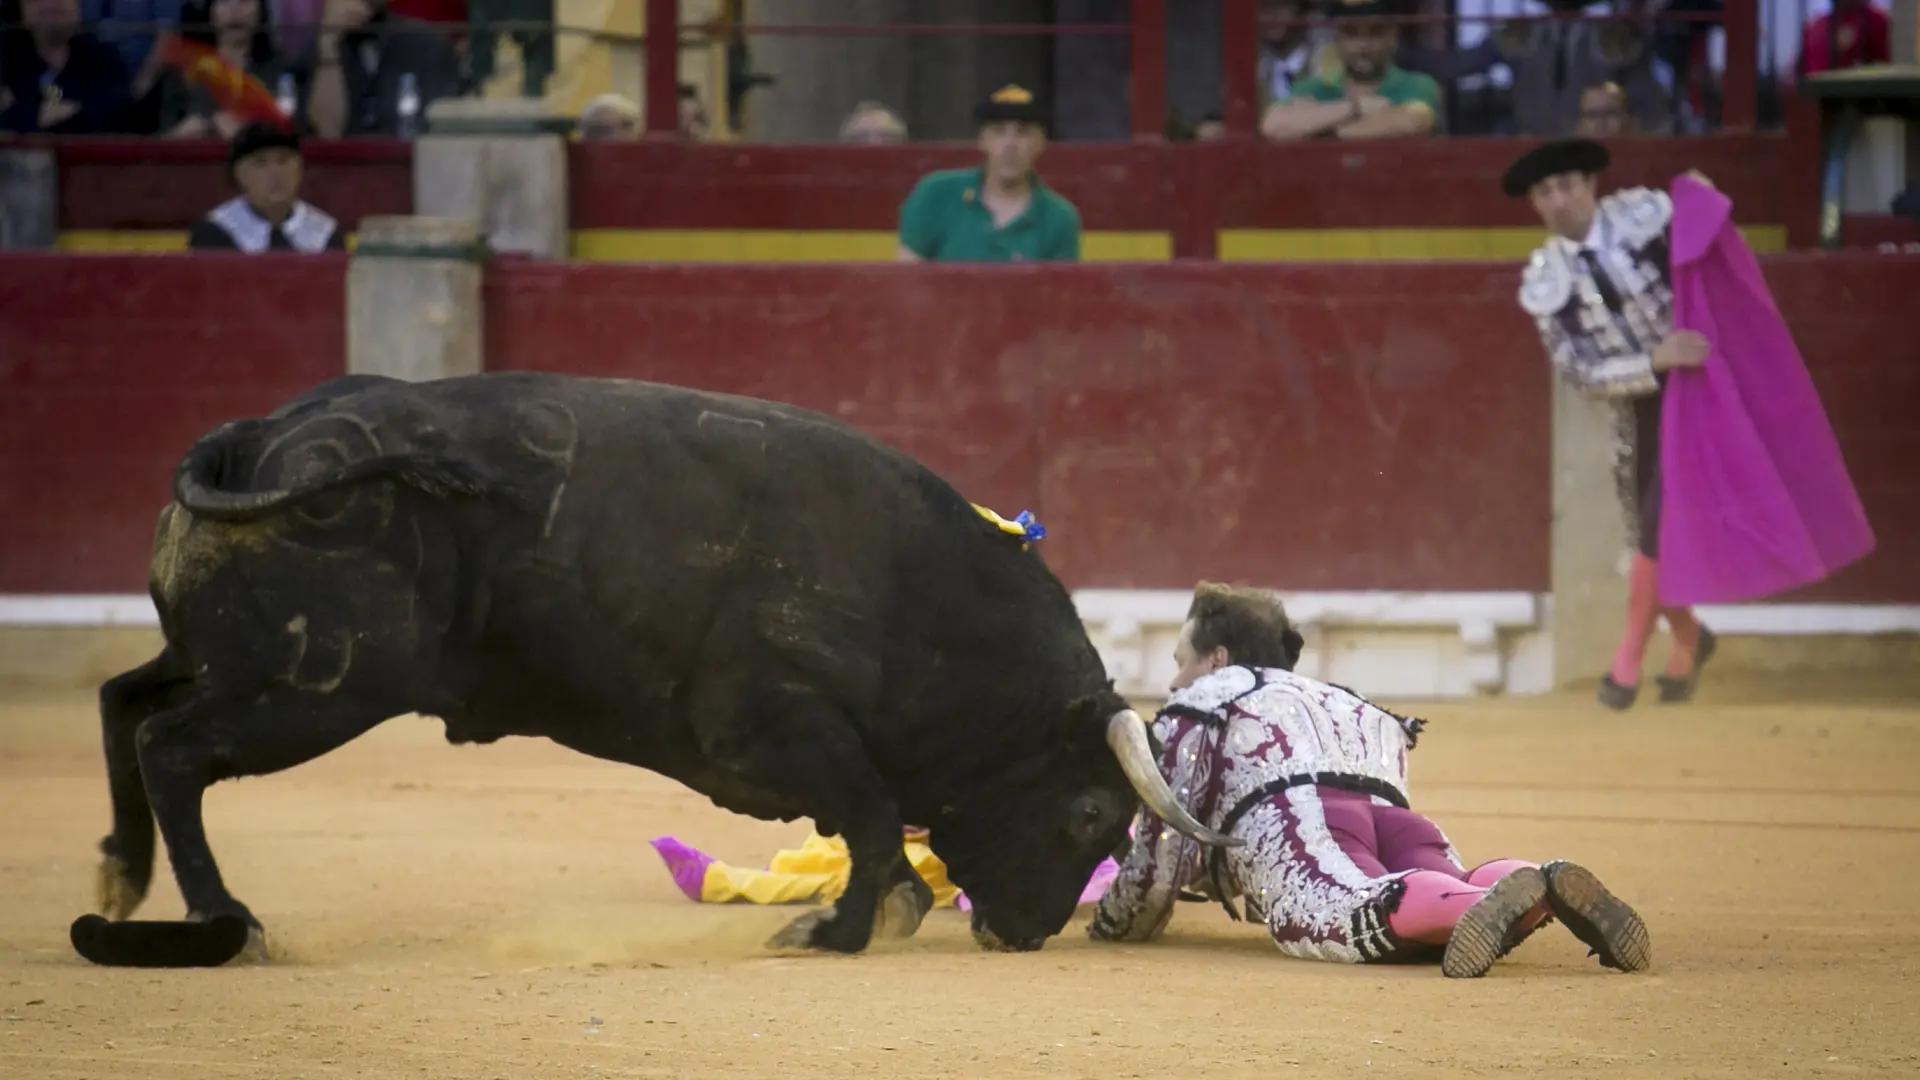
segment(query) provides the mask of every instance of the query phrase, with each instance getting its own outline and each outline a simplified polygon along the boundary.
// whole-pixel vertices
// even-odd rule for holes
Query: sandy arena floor
[[[768,957],[760,942],[798,910],[694,905],[677,894],[646,840],[673,832],[737,863],[756,863],[807,830],[731,816],[665,779],[531,742],[453,749],[428,721],[399,720],[343,751],[287,774],[217,787],[208,797],[210,831],[230,885],[266,922],[277,960],[263,967],[168,973],[94,969],[70,953],[66,926],[91,900],[95,845],[109,818],[91,695],[0,689],[0,1076],[31,1080],[522,1078],[911,1075],[1036,1076],[1582,1075],[1624,1077],[1920,1074],[1920,702],[1908,696],[1813,706],[1718,687],[1702,706],[1607,715],[1581,697],[1424,708],[1435,722],[1415,756],[1415,794],[1469,858],[1576,856],[1640,909],[1653,930],[1655,971],[1639,977],[1603,971],[1563,929],[1544,931],[1480,982],[1448,982],[1434,969],[1367,970],[1284,959],[1262,935],[1207,905],[1183,905],[1166,940],[1147,947],[1096,946],[1084,939],[1085,914],[1037,955],[980,955],[953,911],[935,912],[917,938],[854,958]],[[142,917],[178,917],[182,904],[163,866]]]

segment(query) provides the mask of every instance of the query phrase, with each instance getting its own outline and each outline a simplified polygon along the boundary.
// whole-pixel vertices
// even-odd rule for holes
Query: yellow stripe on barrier
[[[896,251],[895,233],[877,230],[645,230],[589,229],[572,232],[571,255],[582,261],[688,264],[892,262]],[[1229,229],[1218,233],[1218,259],[1224,262],[1307,262],[1452,260],[1513,261],[1525,258],[1539,245],[1543,234],[1532,228],[1490,228],[1482,229]],[[148,253],[186,251],[186,231],[68,230],[58,235],[58,250],[75,253]],[[1089,263],[1164,262],[1173,258],[1170,234],[1146,232],[1089,232],[1083,235],[1083,260]],[[1786,251],[1786,228],[1780,225],[1742,226],[1741,233],[1757,254]],[[348,234],[347,249],[356,247],[357,235]]]
[[[63,252],[85,254],[183,253],[188,250],[189,233],[185,231],[139,230],[65,230],[56,237],[56,249]],[[349,232],[344,240],[349,253],[357,247],[357,233]]]
[[[1222,262],[1300,262],[1465,260],[1474,261],[1515,261],[1527,258],[1541,243],[1544,235],[1538,228],[1435,228],[1431,229],[1229,229],[1218,233],[1217,254]],[[1780,225],[1742,226],[1741,233],[1756,253],[1786,251],[1786,228]]]
[[[585,229],[572,233],[572,256],[585,261],[665,263],[754,263],[893,262],[897,252],[897,236],[890,230],[736,230],[724,229],[668,230]],[[1085,262],[1164,262],[1172,258],[1172,236],[1166,233],[1090,231],[1082,236],[1082,257]]]

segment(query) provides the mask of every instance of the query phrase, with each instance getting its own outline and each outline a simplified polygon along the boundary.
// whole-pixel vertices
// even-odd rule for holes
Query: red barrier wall
[[[227,146],[221,142],[150,139],[107,139],[99,140],[60,140],[54,144],[59,177],[61,230],[185,230],[233,193],[227,178]],[[304,173],[303,196],[353,229],[364,215],[412,213],[412,146],[401,140],[337,140],[310,142],[303,147]]]
[[[1512,139],[1389,141],[1362,147],[1331,143],[1063,144],[1050,148],[1040,167],[1046,181],[1076,203],[1089,230],[1171,232],[1178,257],[1211,257],[1219,229],[1479,228],[1532,225],[1526,206],[1499,195],[1498,179],[1522,144]],[[964,144],[863,147],[624,142],[571,144],[569,203],[573,229],[894,229],[898,206],[919,177],[934,169],[973,165],[978,153]],[[183,230],[228,194],[223,144],[157,140],[75,140],[58,143],[62,229]],[[1790,146],[1785,135],[1744,135],[1616,140],[1609,185],[1662,184],[1690,166],[1703,170],[1734,199],[1743,224],[1794,224],[1809,244],[1817,212],[1817,187],[1791,189]],[[366,214],[411,212],[411,150],[404,142],[350,140],[309,144],[306,196],[353,227]]]
[[[189,445],[223,421],[270,412],[287,398],[344,370],[345,256],[70,256],[0,255],[0,524],[0,593],[144,593],[156,514],[171,497],[172,471]]]
[[[1515,268],[1477,265],[1026,267],[642,267],[565,265],[497,262],[486,283],[488,358],[495,367],[634,376],[787,400],[841,416],[929,462],[971,498],[1009,513],[1034,508],[1052,531],[1048,558],[1074,586],[1187,587],[1200,575],[1257,580],[1293,589],[1543,590],[1548,586],[1548,373],[1531,329],[1514,304]],[[153,520],[181,451],[220,420],[262,413],[342,368],[344,292],[340,257],[0,257],[0,559],[0,592],[130,592],[143,586]],[[1879,552],[1808,594],[1833,600],[1920,603],[1920,430],[1910,421],[1920,390],[1906,305],[1920,292],[1920,258],[1841,254],[1767,259],[1773,290],[1803,348],[1879,536]]]
[[[1538,356],[1515,347],[1512,268],[1452,269],[1444,290],[1419,266],[1240,268],[1194,264],[1130,268],[947,268],[905,275],[887,266],[811,270],[518,266],[494,276],[488,290],[488,339],[498,366],[638,377],[787,400],[841,415],[922,458],[974,499],[1011,513],[1032,506],[1050,529],[1049,560],[1072,585],[1190,587],[1197,574],[1254,579],[1300,589],[1544,589],[1547,582],[1547,373]],[[530,346],[560,337],[566,350]]]
[[[1366,144],[1233,142],[1179,144],[1061,145],[1049,148],[1039,168],[1046,181],[1078,205],[1087,229],[1172,232],[1176,257],[1212,257],[1218,230],[1240,228],[1289,229],[1481,228],[1537,225],[1526,204],[1500,195],[1499,178],[1525,143],[1499,139],[1447,139]],[[798,147],[626,142],[574,144],[570,160],[573,227],[645,229],[894,229],[900,204],[916,180],[930,170],[975,165],[979,155],[968,146]],[[1747,134],[1677,139],[1617,139],[1607,184],[1664,186],[1679,172],[1698,167],[1735,201],[1742,224],[1783,224],[1796,215],[1811,223],[1818,207],[1792,204],[1786,187],[1788,145],[1784,136]]]

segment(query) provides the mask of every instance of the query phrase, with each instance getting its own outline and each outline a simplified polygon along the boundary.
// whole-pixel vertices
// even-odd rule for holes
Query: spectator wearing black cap
[[[229,177],[238,195],[215,208],[190,230],[189,247],[194,250],[236,250],[253,254],[274,251],[313,253],[345,249],[345,235],[333,217],[298,198],[302,168],[299,136],[291,130],[270,124],[255,123],[242,128],[231,143]]]
[[[1371,139],[1427,136],[1437,129],[1440,102],[1438,84],[1431,76],[1401,68],[1394,63],[1398,38],[1398,26],[1378,20],[1391,13],[1384,0],[1340,0],[1329,13],[1337,20],[1335,44],[1341,71],[1324,73],[1294,82],[1288,98],[1270,105],[1262,119],[1261,132],[1274,141],[1310,138]]]
[[[1033,167],[1046,145],[1045,113],[1029,91],[1012,85],[994,93],[975,110],[984,162],[977,168],[934,172],[922,178],[900,209],[898,260],[904,262],[1078,261],[1080,254],[1081,219],[1073,204],[1044,185]]]

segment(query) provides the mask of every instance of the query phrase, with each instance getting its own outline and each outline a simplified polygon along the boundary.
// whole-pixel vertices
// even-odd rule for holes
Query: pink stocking
[[[1402,939],[1429,945],[1441,945],[1447,942],[1457,921],[1486,891],[1483,887],[1468,884],[1442,873],[1422,870],[1410,873],[1404,880],[1405,890],[1397,909],[1388,916],[1389,928]]]
[[[1537,865],[1519,860],[1502,859],[1481,864],[1468,873],[1465,879],[1468,883],[1483,888],[1489,888],[1498,881],[1514,871]]]
[[[1538,865],[1520,860],[1502,859],[1488,862],[1474,868],[1466,878],[1469,883],[1484,888],[1489,888],[1503,878],[1520,869],[1532,868]],[[1519,924],[1522,931],[1529,931],[1550,914],[1550,908],[1544,900]]]
[[[1640,681],[1641,666],[1646,648],[1659,614],[1657,588],[1658,564],[1644,555],[1635,553],[1629,577],[1629,608],[1627,625],[1610,672],[1613,682],[1623,687],[1637,687]]]

